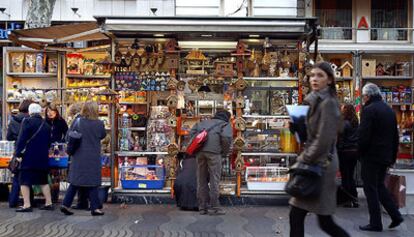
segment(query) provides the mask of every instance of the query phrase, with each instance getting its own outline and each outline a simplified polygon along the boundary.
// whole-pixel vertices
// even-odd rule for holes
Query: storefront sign
[[[362,17],[361,18],[358,25],[358,29],[369,29],[369,26],[367,21],[365,17],[364,16]]]
[[[12,32],[11,31],[18,29],[22,29],[23,28],[23,24],[17,23],[9,23],[8,22],[7,27],[4,27],[0,28],[0,39],[8,39],[8,35]]]

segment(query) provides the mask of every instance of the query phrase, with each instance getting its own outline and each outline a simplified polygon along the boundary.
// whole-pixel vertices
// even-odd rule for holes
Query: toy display
[[[137,90],[144,91],[166,91],[167,83],[170,79],[170,72],[146,72],[137,73],[135,72],[119,72],[115,73],[115,82],[117,90],[125,90],[125,89],[137,91]]]

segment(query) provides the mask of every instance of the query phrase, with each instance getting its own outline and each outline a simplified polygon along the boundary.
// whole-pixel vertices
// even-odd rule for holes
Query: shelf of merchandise
[[[244,195],[288,195],[285,191],[279,190],[249,190],[245,187],[242,187],[241,190],[241,194]]]
[[[253,80],[270,81],[298,81],[300,80],[296,77],[243,77],[244,80]]]
[[[82,75],[70,74],[66,74],[67,79],[68,78],[72,78],[87,79],[110,79],[113,77],[106,75]]]
[[[146,101],[145,103],[143,102],[142,102],[119,102],[120,105],[147,105]]]
[[[162,189],[123,189],[120,187],[116,188],[115,187],[113,191],[114,193],[133,194],[166,194],[170,195],[171,193],[171,188],[169,187],[165,187]]]
[[[242,115],[243,118],[268,118],[272,119],[270,118],[281,119],[289,119],[290,117],[286,115]]]
[[[54,79],[59,75],[56,73],[16,73],[11,72],[7,73],[7,76],[15,77],[26,78],[47,78]]]
[[[119,130],[124,129],[126,129],[132,131],[146,131],[146,127],[131,127],[127,128],[119,128]]]
[[[169,153],[167,152],[160,152],[144,151],[133,152],[127,151],[121,151],[114,153],[119,156],[137,156],[154,155],[166,155]]]
[[[363,80],[413,80],[413,77],[407,76],[377,76],[373,77],[362,77]]]

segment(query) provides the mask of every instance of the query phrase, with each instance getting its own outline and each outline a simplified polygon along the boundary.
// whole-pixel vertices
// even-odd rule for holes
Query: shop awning
[[[238,38],[247,38],[253,34],[261,37],[265,37],[283,39],[297,39],[316,38],[316,18],[266,18],[246,17],[242,18],[224,17],[204,17],[202,18],[188,17],[118,17],[94,16],[104,31],[108,31],[119,37],[130,37],[137,38],[154,37],[155,34],[165,34],[165,37],[172,37],[180,39],[194,40],[198,38],[203,38],[206,34],[212,35],[212,39],[229,38],[233,37]]]
[[[104,40],[109,38],[101,32],[101,28],[94,22],[88,23],[80,23],[74,24],[60,25],[43,28],[30,29],[14,30],[8,38],[18,44],[24,45],[29,47],[37,49],[41,49],[47,46],[63,44],[70,42],[81,41],[87,41]]]
[[[318,52],[323,53],[349,53],[358,51],[362,53],[414,53],[414,45],[406,43],[404,44],[399,44],[394,42],[392,43],[379,43],[375,42],[371,43],[337,43],[331,42],[333,43],[327,43],[319,41]],[[315,48],[312,44],[311,49]]]

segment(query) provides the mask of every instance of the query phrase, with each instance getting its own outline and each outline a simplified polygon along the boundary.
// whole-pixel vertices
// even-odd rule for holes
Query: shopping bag
[[[390,191],[392,197],[399,208],[405,207],[406,203],[406,181],[405,176],[401,176],[392,174],[388,174],[385,179],[385,184],[386,188]]]

